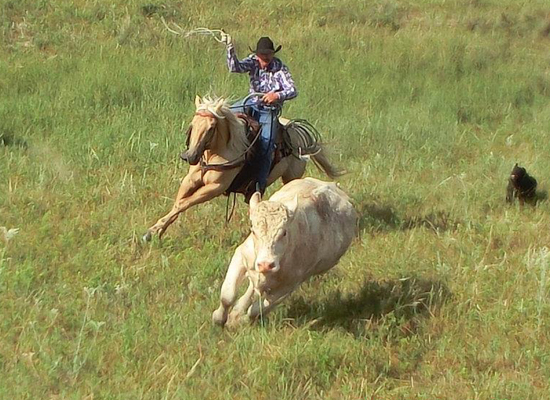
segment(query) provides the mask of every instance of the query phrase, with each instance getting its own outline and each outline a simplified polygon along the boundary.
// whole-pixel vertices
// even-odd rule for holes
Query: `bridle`
[[[212,112],[203,110],[200,110],[195,113],[195,116],[207,117],[208,118],[216,119],[216,117]]]
[[[213,113],[206,111],[197,111],[194,116],[199,116],[209,118],[216,120],[216,118]],[[204,145],[205,149],[210,143],[213,137],[214,132],[216,128],[213,125],[206,134],[207,138],[209,136],[208,140],[207,141]],[[189,148],[192,130],[194,126],[190,125],[186,133],[187,138],[186,141],[187,148]],[[202,160],[202,156],[201,154],[201,158]]]
[[[233,159],[224,163],[208,164],[204,158],[204,154],[201,155],[200,164],[202,175],[209,170],[214,170],[218,171],[229,170],[243,166],[246,161],[246,155],[254,145],[261,135],[259,132],[246,149],[239,155]],[[196,111],[195,116],[198,116],[210,118],[224,118],[223,116],[219,116],[207,108],[200,108]],[[246,96],[242,102],[243,112],[245,111],[245,107],[250,98],[261,96],[264,94],[254,92]],[[190,127],[187,133],[188,137],[187,144],[189,147],[190,135],[193,127]],[[208,142],[205,147],[209,144]]]

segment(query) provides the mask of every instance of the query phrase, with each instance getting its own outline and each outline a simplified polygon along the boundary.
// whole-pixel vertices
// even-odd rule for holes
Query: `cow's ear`
[[[250,204],[250,210],[252,210],[256,208],[261,201],[261,193],[259,192],[255,192],[250,199],[249,206]]]
[[[195,103],[197,109],[202,103],[202,100],[200,96],[198,95],[196,95],[195,99]]]
[[[291,203],[289,204],[288,208],[292,215],[294,214],[298,207],[298,195],[296,195],[293,199]]]

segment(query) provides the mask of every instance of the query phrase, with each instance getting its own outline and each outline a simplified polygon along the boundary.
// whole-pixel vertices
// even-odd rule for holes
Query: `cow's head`
[[[256,192],[252,197],[250,201],[250,215],[252,235],[256,254],[254,269],[261,273],[270,273],[277,272],[280,268],[280,261],[291,243],[292,231],[292,222],[297,204],[297,198],[292,206],[288,207],[279,202],[271,201],[261,201],[260,193]]]

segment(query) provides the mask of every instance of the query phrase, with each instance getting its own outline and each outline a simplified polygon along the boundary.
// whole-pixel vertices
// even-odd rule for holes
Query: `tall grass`
[[[507,176],[515,162],[525,165],[547,191],[549,175],[550,78],[547,31],[549,12],[546,2],[448,1],[295,1],[161,2],[59,1],[6,1],[0,4],[0,226],[21,229],[11,240],[0,239],[0,398],[78,398],[441,399],[541,399],[549,392],[548,284],[547,261],[549,204],[520,208],[503,204]],[[224,28],[233,35],[240,56],[264,33],[283,45],[281,56],[294,74],[301,95],[286,106],[285,115],[309,119],[322,131],[333,160],[351,172],[340,181],[361,214],[358,237],[336,270],[305,285],[262,324],[231,332],[212,327],[210,321],[230,255],[247,233],[246,207],[240,202],[232,224],[224,225],[224,197],[186,212],[160,242],[144,247],[137,238],[170,207],[186,167],[178,162],[195,94],[211,93],[237,97],[247,92],[247,77],[227,74],[224,49],[208,38],[171,36],[160,23],[160,16],[187,29],[203,26]],[[319,176],[313,167],[307,174]]]

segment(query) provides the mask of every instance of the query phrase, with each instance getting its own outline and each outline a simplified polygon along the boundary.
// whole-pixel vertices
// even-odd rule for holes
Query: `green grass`
[[[184,2],[60,1],[5,1],[0,4],[0,226],[21,229],[11,241],[0,241],[0,398],[325,399],[544,399],[550,392],[550,296],[549,247],[550,202],[522,209],[503,204],[507,175],[516,161],[525,166],[538,179],[541,190],[549,189],[550,57],[548,53],[550,12],[547,2],[485,1],[270,1]],[[234,331],[221,331],[210,323],[229,258],[247,233],[246,207],[240,200],[234,221],[224,226],[225,197],[183,214],[162,241],[145,246],[138,239],[148,226],[169,209],[186,167],[177,161],[196,94],[212,93],[237,97],[247,93],[247,77],[227,73],[223,47],[209,38],[194,37],[186,40],[167,33],[158,16],[189,29],[200,26],[223,27],[233,35],[241,58],[263,33],[284,45],[281,54],[295,76],[300,95],[286,106],[285,115],[309,119],[322,131],[334,161],[351,171],[340,181],[360,212],[359,235],[337,268],[303,286],[263,323]],[[312,166],[307,175],[321,176]]]

